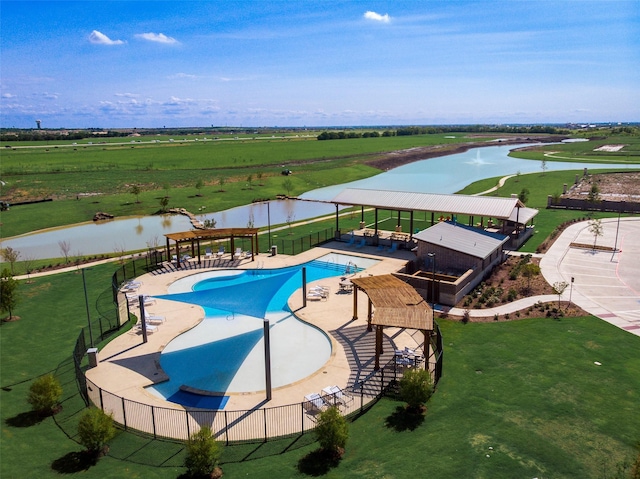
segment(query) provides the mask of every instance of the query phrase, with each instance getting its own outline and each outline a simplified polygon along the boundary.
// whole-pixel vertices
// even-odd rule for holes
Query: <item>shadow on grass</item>
[[[20,413],[13,417],[5,419],[5,423],[11,427],[21,428],[25,428],[33,426],[38,424],[48,417],[53,414],[42,414],[36,411],[30,411],[26,412]]]
[[[333,468],[337,467],[340,464],[341,456],[331,451],[327,451],[323,449],[318,449],[311,452],[299,460],[298,465],[298,470],[302,473],[311,476],[321,476],[326,474]]]
[[[403,406],[398,406],[393,414],[387,417],[385,423],[388,428],[392,428],[399,432],[408,430],[413,431],[424,422],[425,418],[422,410],[418,411],[410,408],[406,408]]]
[[[68,453],[60,458],[53,461],[51,468],[58,473],[63,474],[72,474],[87,470],[91,467],[96,465],[99,457],[95,454],[84,451],[77,451]]]

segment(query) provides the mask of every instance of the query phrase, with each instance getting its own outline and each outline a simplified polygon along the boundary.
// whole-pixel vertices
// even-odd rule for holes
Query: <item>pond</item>
[[[541,172],[541,161],[512,158],[507,155],[513,147],[505,145],[471,149],[467,152],[424,160],[405,165],[369,178],[310,191],[299,197],[308,200],[329,201],[345,188],[362,188],[451,194],[478,180],[511,174]],[[3,240],[1,247],[9,246],[20,251],[22,259],[29,257],[36,259],[62,257],[59,242],[68,242],[71,256],[90,255],[145,249],[150,246],[165,244],[164,234],[192,229],[190,222],[185,216],[161,216],[139,217],[118,219],[99,224],[89,223],[48,230]],[[217,228],[236,227],[246,227],[251,220],[256,227],[286,223],[334,213],[336,206],[312,201],[281,200],[243,206],[224,211],[198,215],[199,220],[215,219]],[[639,165],[596,164],[548,161],[545,166],[549,171],[574,169],[621,168],[637,169]]]

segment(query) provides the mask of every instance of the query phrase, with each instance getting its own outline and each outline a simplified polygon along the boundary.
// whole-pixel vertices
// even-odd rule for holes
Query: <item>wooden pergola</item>
[[[353,320],[358,319],[357,304],[357,296],[358,290],[362,290],[369,298],[367,319],[369,331],[376,326],[376,335],[375,370],[379,370],[379,357],[383,352],[382,345],[383,327],[389,327],[413,329],[424,332],[424,349],[425,358],[428,354],[429,340],[433,330],[433,311],[424,298],[421,297],[413,287],[392,275],[384,275],[356,278],[350,279],[354,286],[353,296],[354,300],[354,307]],[[428,369],[428,361],[425,360],[425,369]],[[375,315],[372,313],[375,306]]]
[[[204,241],[223,240],[230,239],[231,255],[233,255],[235,238],[251,238],[251,261],[254,261],[255,255],[259,251],[258,244],[258,228],[225,228],[221,229],[201,229],[182,232],[165,234],[166,242],[167,257],[171,257],[171,248],[170,241],[174,241],[176,245],[176,256],[177,266],[180,266],[180,245],[188,242],[191,246],[191,256],[196,257],[196,244],[197,246],[197,252],[198,264],[201,264],[200,242]]]

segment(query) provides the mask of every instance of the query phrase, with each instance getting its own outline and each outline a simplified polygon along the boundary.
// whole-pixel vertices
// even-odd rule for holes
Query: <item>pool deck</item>
[[[330,294],[326,301],[307,301],[307,306],[302,309],[302,289],[297,290],[289,299],[289,306],[299,318],[318,327],[327,333],[332,343],[332,356],[322,368],[306,378],[289,385],[273,389],[271,401],[265,402],[265,391],[230,394],[224,410],[247,410],[263,407],[272,407],[303,402],[305,395],[321,392],[327,386],[336,385],[342,388],[352,385],[355,380],[373,368],[373,332],[366,333],[366,315],[368,300],[365,294],[358,295],[359,318],[353,322],[353,294],[340,292],[340,277],[322,279],[316,283],[330,287]],[[154,333],[148,334],[148,342],[143,344],[141,332],[130,331],[114,339],[98,352],[99,366],[86,371],[87,379],[103,390],[125,399],[164,408],[183,409],[180,405],[166,401],[145,390],[147,386],[166,380],[166,375],[160,367],[160,354],[172,339],[191,329],[204,319],[204,310],[198,306],[167,300],[156,299],[154,304],[144,307],[147,313],[164,316],[165,320]],[[353,276],[386,274],[400,270],[408,260],[415,258],[414,254],[408,251],[399,250],[387,255],[373,247],[354,248],[340,242],[332,242],[294,256],[281,255],[269,256],[265,254],[256,256],[256,262],[245,259],[231,267],[240,269],[275,268],[298,265],[332,252],[375,258],[381,262]],[[192,269],[161,274],[146,274],[137,278],[142,284],[136,294],[160,295],[168,293],[168,286],[178,279],[212,269],[229,269],[228,268]],[[394,349],[415,348],[421,344],[422,335],[416,331],[385,328],[385,353],[381,357],[381,365],[393,358]],[[131,310],[138,315],[138,308]]]

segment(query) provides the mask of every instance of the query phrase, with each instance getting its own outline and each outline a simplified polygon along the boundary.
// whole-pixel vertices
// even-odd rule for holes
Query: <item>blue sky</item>
[[[38,118],[46,128],[66,127],[289,126],[508,123],[621,122],[640,121],[640,0],[577,1],[417,1],[370,2],[352,1],[142,1],[26,2],[0,1],[0,127],[33,128]]]

